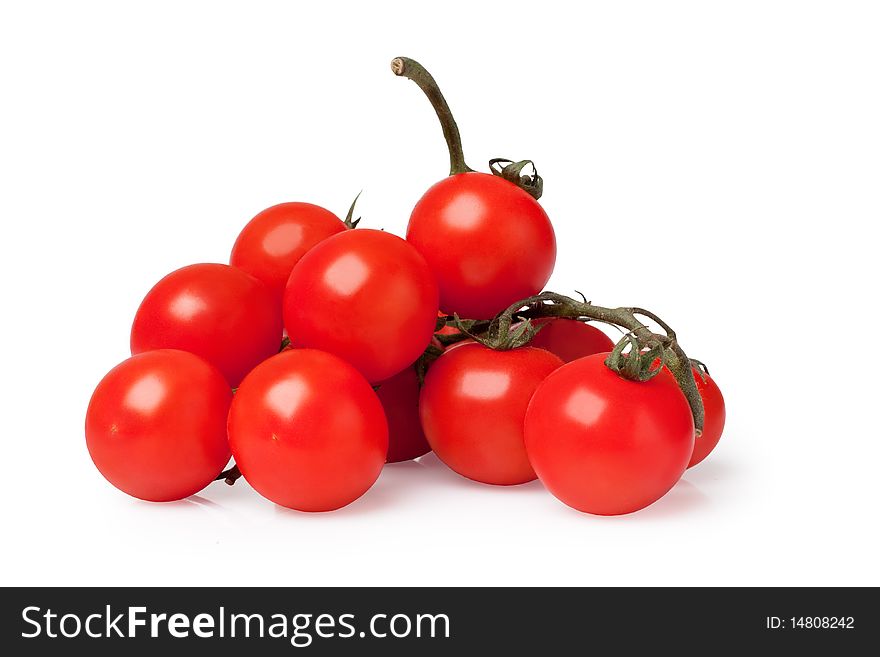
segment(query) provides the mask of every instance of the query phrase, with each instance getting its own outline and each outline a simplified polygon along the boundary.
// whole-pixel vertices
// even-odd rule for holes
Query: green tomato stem
[[[635,380],[644,381],[658,374],[664,365],[671,371],[689,404],[698,437],[702,433],[704,421],[704,408],[694,376],[691,361],[678,342],[676,335],[669,325],[652,312],[638,307],[604,308],[585,300],[581,301],[553,292],[544,292],[513,304],[489,322],[475,322],[454,317],[449,323],[485,346],[500,350],[516,348],[528,343],[536,332],[527,326],[512,330],[516,323],[528,323],[528,320],[547,317],[571,319],[580,321],[595,320],[623,328],[627,331],[605,364],[620,375]],[[653,333],[638,317],[646,317],[659,325],[664,333]],[[658,357],[662,363],[660,369],[653,365]],[[628,346],[632,349],[624,356],[623,351]]]
[[[391,61],[391,68],[394,74],[412,80],[424,92],[434,109],[439,119],[448,148],[450,161],[450,175],[474,171],[465,162],[459,129],[449,106],[432,75],[420,64],[415,60],[405,57],[397,57]]]

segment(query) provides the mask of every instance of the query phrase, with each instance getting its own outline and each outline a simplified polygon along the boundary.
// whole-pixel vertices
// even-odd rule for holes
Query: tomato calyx
[[[391,61],[391,70],[395,75],[410,79],[423,91],[437,114],[449,152],[450,162],[450,175],[475,172],[465,161],[459,128],[446,100],[432,75],[418,61],[405,57],[397,57]],[[538,174],[533,161],[527,160],[516,161],[505,158],[495,158],[489,161],[490,172],[518,186],[537,200],[543,194],[543,180]],[[532,175],[523,175],[523,170],[531,166]]]
[[[506,330],[501,329],[501,315],[488,321],[461,320],[456,314],[452,323],[465,336],[491,349],[504,351],[518,348],[528,344],[542,327],[534,325],[531,321],[525,319],[514,324],[507,326]]]
[[[690,362],[693,368],[694,368],[704,384],[708,382],[708,378],[710,375],[708,368],[705,363],[691,357]]]
[[[356,204],[364,190],[360,190],[352,202],[350,206],[345,219],[343,222],[347,229],[355,229],[359,223],[362,219],[362,217],[358,217],[357,219],[353,219],[353,216]]]
[[[607,367],[624,378],[635,381],[647,381],[660,374],[666,363],[666,352],[661,341],[653,335],[646,344],[633,333],[627,333],[616,345],[605,361]]]
[[[507,158],[494,158],[489,161],[489,167],[491,173],[517,185],[526,191],[536,200],[540,199],[543,193],[543,179],[538,173],[537,168],[532,160],[513,161]],[[531,175],[521,173],[531,166]]]

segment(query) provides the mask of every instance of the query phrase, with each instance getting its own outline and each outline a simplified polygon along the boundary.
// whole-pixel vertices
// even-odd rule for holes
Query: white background
[[[5,2],[0,13],[0,306],[2,434],[2,584],[313,584],[589,584],[878,585],[878,473],[877,223],[880,218],[880,26],[877,5],[869,2],[470,2],[423,3]],[[728,426],[717,451],[656,505],[628,517],[596,518],[566,508],[536,484],[498,489],[463,480],[433,458],[389,467],[365,497],[338,513],[311,515],[284,510],[261,499],[245,484],[212,486],[193,499],[159,506],[130,499],[107,484],[90,463],[81,429],[88,398],[101,375],[127,355],[130,319],[147,289],[166,272],[197,261],[225,261],[237,232],[259,209],[286,200],[312,201],[342,214],[361,188],[364,225],[402,233],[414,201],[447,170],[445,147],[430,107],[413,83],[392,76],[387,63],[396,54],[417,58],[435,74],[459,120],[469,161],[482,169],[491,156],[534,159],[546,181],[543,203],[558,230],[559,258],[549,289],[584,291],[596,304],[648,306],[672,323],[690,354],[706,361],[728,400]]]

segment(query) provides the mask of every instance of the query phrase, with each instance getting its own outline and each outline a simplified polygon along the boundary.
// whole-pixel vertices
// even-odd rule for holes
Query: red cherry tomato
[[[260,494],[279,505],[303,511],[330,511],[349,504],[369,489],[378,477],[385,461],[388,444],[388,430],[382,406],[368,382],[352,366],[333,355],[310,349],[295,349],[280,353],[257,366],[244,380],[236,393],[229,413],[228,430],[232,453],[243,476]]]
[[[136,313],[131,332],[131,352],[136,354],[155,349],[168,348],[184,350],[198,355],[219,369],[232,387],[236,387],[247,372],[260,362],[278,351],[282,336],[281,312],[273,296],[263,283],[239,269],[221,264],[196,264],[175,271],[160,280],[147,294]]]
[[[293,345],[318,349],[338,355],[352,364],[372,382],[378,382],[389,378],[414,362],[423,352],[432,338],[438,310],[437,285],[424,259],[415,249],[399,237],[378,230],[356,229],[332,236],[309,251],[293,269],[285,292],[284,305],[284,321]]]
[[[704,460],[714,449],[718,444],[724,428],[726,417],[725,403],[721,391],[713,379],[705,371],[702,375],[695,365],[692,369],[695,381],[704,406],[704,424],[702,434],[695,439],[694,449],[688,465],[688,469]],[[669,369],[665,368],[661,374],[674,381],[674,377]],[[654,367],[659,366],[659,360],[654,361]]]
[[[470,343],[446,352],[428,370],[420,399],[421,421],[429,444],[440,459],[453,470],[470,479],[489,484],[508,485],[524,483],[535,479],[535,473],[528,461],[523,440],[523,422],[529,400],[540,382],[563,363],[556,356],[544,350],[527,347],[506,351],[495,351],[476,343]]]
[[[88,450],[99,471],[113,485],[127,494],[148,501],[169,501],[182,499],[198,492],[214,480],[229,460],[230,454],[226,431],[226,418],[232,395],[230,387],[220,372],[203,360],[187,352],[162,349],[134,356],[115,367],[101,380],[91,398],[86,415],[85,431]]]
[[[721,391],[715,382],[707,373],[704,380],[695,369],[695,379],[704,407],[704,425],[702,435],[695,440],[694,449],[687,468],[692,467],[705,459],[718,443],[724,428],[726,416],[725,403]]]
[[[265,283],[280,304],[287,281],[294,266],[306,252],[329,236],[346,230],[346,226],[335,214],[317,205],[299,202],[289,202],[273,206],[257,214],[241,231],[232,249],[230,264],[243,270]]]
[[[419,401],[420,387],[415,367],[408,367],[389,379],[380,383],[377,394],[382,404],[388,422],[389,442],[387,462],[392,463],[411,460],[428,453],[431,449],[425,437],[419,418]]]
[[[525,443],[529,458],[538,476],[550,492],[566,504],[581,511],[602,515],[626,514],[644,508],[662,497],[680,478],[686,468],[694,448],[694,423],[688,404],[672,377],[657,376],[646,382],[628,381],[604,366],[606,354],[596,354],[568,363],[549,376],[538,388],[531,401],[525,419]]]
[[[614,343],[607,335],[594,326],[575,320],[560,318],[540,318],[532,321],[533,325],[542,327],[529,345],[538,348],[542,348],[555,354],[565,362],[569,362],[592,354],[609,352],[613,349]]]
[[[548,280],[555,266],[556,248],[554,232],[547,215],[534,198],[512,183],[494,175],[472,172],[450,176],[431,187],[414,207],[407,230],[407,240],[423,254],[436,275],[440,290],[440,305],[445,310],[470,319],[489,319],[518,300],[537,294]]]

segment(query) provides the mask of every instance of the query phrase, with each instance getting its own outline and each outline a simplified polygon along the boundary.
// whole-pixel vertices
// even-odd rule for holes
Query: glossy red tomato
[[[529,458],[538,476],[551,493],[568,505],[581,511],[602,515],[625,514],[644,508],[662,497],[680,478],[686,468],[694,447],[694,423],[688,404],[672,377],[658,376],[644,383],[625,380],[604,365],[607,354],[597,354],[569,362],[549,376],[536,390],[525,417],[525,443]]]
[[[570,362],[579,358],[598,353],[610,352],[614,346],[613,341],[604,333],[594,326],[575,320],[560,318],[540,318],[532,321],[533,325],[542,327],[528,345],[545,349],[556,355],[565,362]]]
[[[260,362],[278,351],[282,336],[281,310],[267,287],[257,279],[236,268],[220,264],[196,264],[175,271],[160,280],[147,294],[136,313],[131,332],[131,352],[136,354],[155,349],[168,348],[184,350],[198,355],[219,369],[232,387],[236,387],[247,372]]]
[[[382,406],[369,383],[353,367],[336,356],[311,349],[294,349],[279,354],[263,362],[246,377],[236,393],[229,413],[228,430],[232,453],[243,476],[260,494],[279,505],[303,511],[330,511],[349,504],[369,489],[378,477],[385,461],[388,444],[388,430]]]
[[[101,380],[91,398],[86,415],[85,431],[88,450],[99,471],[112,484],[129,495],[148,501],[168,501],[182,499],[198,492],[214,480],[229,460],[230,454],[226,432],[226,418],[232,395],[229,385],[218,370],[193,354],[176,350],[157,350],[131,357],[114,368]]]
[[[537,294],[548,280],[555,266],[556,248],[554,232],[547,215],[535,199],[514,184],[494,175],[472,172],[450,176],[431,187],[414,207],[407,230],[407,240],[423,254],[436,275],[440,290],[440,304],[444,310],[469,319],[488,319],[518,300]]]
[[[540,382],[562,364],[561,360],[547,351],[528,347],[507,351],[495,351],[476,343],[470,343],[446,352],[428,370],[420,399],[421,421],[429,444],[440,459],[453,470],[466,477],[483,483],[508,485],[524,483],[535,479],[535,473],[528,461],[523,440],[523,422],[529,400]]]
[[[721,392],[715,381],[706,373],[701,374],[696,367],[692,367],[694,378],[704,406],[704,424],[702,434],[696,438],[693,452],[687,468],[689,468],[703,461],[718,444],[724,428],[726,417],[725,403]],[[673,375],[667,368],[661,374],[674,381]],[[655,366],[659,365],[659,360],[656,360]]]
[[[280,304],[287,281],[294,266],[306,252],[329,236],[346,230],[346,226],[335,214],[317,205],[299,202],[289,202],[273,206],[257,214],[241,231],[232,249],[230,264],[243,270],[265,283]]]
[[[688,467],[692,467],[705,459],[718,443],[724,428],[726,416],[725,404],[721,391],[713,379],[707,373],[705,382],[697,372],[695,372],[696,383],[703,402],[705,414],[703,432],[695,441],[695,446]]]
[[[392,463],[410,460],[428,453],[431,449],[425,437],[419,418],[419,402],[420,386],[415,368],[411,365],[389,379],[380,383],[376,392],[382,404],[388,424],[389,436],[389,444],[386,462]]]
[[[293,345],[324,350],[339,356],[351,363],[373,383],[389,378],[414,362],[423,352],[432,338],[438,311],[437,284],[424,259],[415,249],[399,237],[378,230],[356,229],[332,236],[309,251],[294,268],[285,291],[284,304],[284,321]]]

